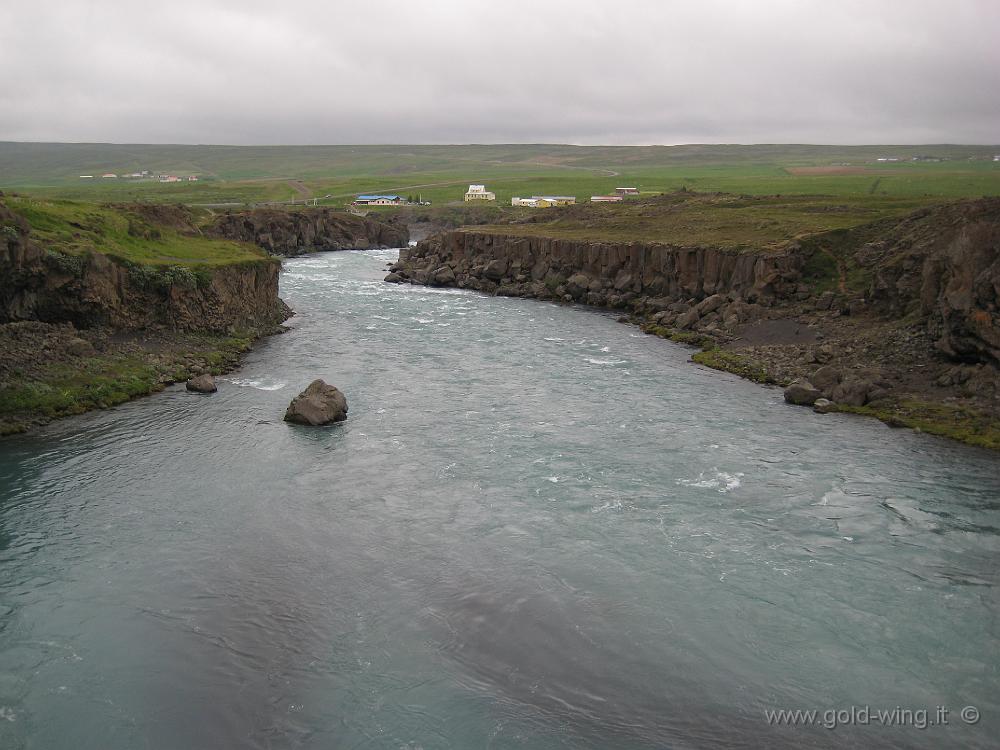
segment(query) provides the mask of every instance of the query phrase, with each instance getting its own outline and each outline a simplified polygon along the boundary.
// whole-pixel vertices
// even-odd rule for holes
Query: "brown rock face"
[[[298,211],[260,208],[251,210],[220,215],[208,232],[224,238],[252,242],[272,255],[293,256],[310,252],[349,249],[366,249],[380,247],[401,247],[407,244],[409,237],[406,227],[400,224],[358,216],[326,208],[309,208]]]
[[[284,416],[284,420],[293,423],[312,426],[317,426],[346,420],[348,409],[346,398],[342,392],[334,386],[326,384],[322,379],[316,379],[306,389],[292,400]]]
[[[790,251],[749,253],[713,248],[688,248],[655,243],[620,243],[579,241],[540,237],[521,237],[466,230],[438,234],[411,248],[404,248],[393,271],[405,280],[423,284],[438,278],[442,264],[451,267],[458,286],[518,296],[568,296],[573,300],[589,304],[628,307],[637,299],[668,301],[687,298],[706,299],[705,314],[719,308],[737,296],[750,301],[772,300],[796,294],[804,259]]]
[[[129,265],[96,251],[79,257],[51,253],[33,239],[27,223],[0,203],[0,223],[6,227],[0,238],[0,323],[22,320],[49,322],[71,322],[80,329],[100,325],[132,330],[161,326],[175,330],[224,332],[232,328],[270,328],[288,318],[292,311],[278,298],[279,261],[265,257],[256,262],[227,265],[205,270],[198,276],[190,272],[168,277],[162,269]]]
[[[955,203],[916,212],[891,229],[872,250],[871,264],[875,270],[869,296],[872,302],[899,315],[917,314],[926,319],[928,331],[936,337],[938,350],[956,360],[1000,364],[1000,197]]]

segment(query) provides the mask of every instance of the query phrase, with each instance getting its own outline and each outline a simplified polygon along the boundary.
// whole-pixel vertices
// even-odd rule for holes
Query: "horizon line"
[[[698,146],[744,147],[791,146],[856,148],[879,147],[906,147],[929,146],[939,147],[998,148],[1000,143],[923,142],[907,143],[864,143],[860,144],[807,142],[687,142],[667,144],[657,143],[611,144],[585,144],[562,142],[510,142],[416,143],[396,142],[374,143],[265,143],[243,144],[218,143],[162,142],[64,141],[38,140],[10,140],[0,139],[0,144],[30,145],[101,146],[172,146],[226,148],[327,148],[442,147],[538,146],[545,147],[600,148],[676,148]]]

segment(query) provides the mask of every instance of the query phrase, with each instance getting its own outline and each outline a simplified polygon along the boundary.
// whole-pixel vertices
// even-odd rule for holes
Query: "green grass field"
[[[360,192],[388,192],[417,196],[437,204],[461,201],[468,183],[484,183],[497,194],[498,203],[509,205],[512,195],[567,194],[582,200],[631,184],[650,194],[686,188],[699,191],[720,191],[756,195],[824,195],[859,198],[909,198],[923,200],[1000,195],[1000,162],[991,161],[1000,146],[812,146],[808,145],[596,147],[545,145],[238,147],[232,146],[162,146],[0,143],[0,189],[44,197],[96,201],[182,202],[195,204],[268,202],[318,197],[323,204],[343,205]],[[80,180],[79,174],[125,173],[144,170],[202,177],[199,182],[166,184],[105,179]],[[911,161],[915,157],[930,157],[942,161]],[[878,158],[899,158],[898,162],[878,162]]]
[[[161,266],[211,266],[248,261],[259,261],[267,257],[263,251],[251,245],[225,240],[213,239],[181,232],[173,228],[151,224],[123,208],[82,202],[21,196],[8,196],[2,199],[7,207],[27,220],[31,226],[32,237],[51,251],[72,256],[95,252],[116,256],[134,263]]]
[[[850,228],[910,212],[927,203],[925,199],[876,197],[750,196],[676,192],[668,195],[628,200],[620,204],[589,204],[540,210],[522,209],[521,220],[495,225],[468,227],[466,231],[490,231],[519,236],[540,236],[593,241],[629,242],[634,241],[662,242],[682,246],[709,246],[756,251],[781,248],[790,241],[819,233]]]

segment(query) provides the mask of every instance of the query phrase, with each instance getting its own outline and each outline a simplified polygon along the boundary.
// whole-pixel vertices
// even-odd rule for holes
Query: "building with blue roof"
[[[383,205],[399,205],[404,202],[401,196],[397,195],[358,195],[353,203],[361,205],[372,205],[376,206]]]

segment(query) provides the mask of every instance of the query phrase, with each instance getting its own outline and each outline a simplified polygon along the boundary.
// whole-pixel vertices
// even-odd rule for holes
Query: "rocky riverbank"
[[[285,210],[263,208],[222,214],[214,218],[205,231],[211,235],[255,244],[272,255],[293,256],[311,252],[352,249],[368,249],[406,246],[409,240],[409,234],[405,224],[387,216],[376,218],[363,217],[323,207]]]
[[[647,224],[658,210],[669,216],[671,230],[660,240],[609,240],[606,228],[615,215],[578,210],[541,225],[470,228],[439,234],[402,252],[386,281],[468,288],[494,294],[550,299],[616,309],[651,333],[702,347],[693,360],[766,383],[785,384],[807,379],[836,410],[872,414],[895,426],[910,426],[996,449],[1000,443],[1000,199],[963,201],[865,220],[862,212],[852,225],[804,232],[798,216],[787,218],[792,208],[807,216],[823,206],[777,205],[770,199],[674,197],[641,208]],[[731,227],[742,220],[749,233],[760,227],[762,206],[795,228],[769,227],[765,243],[712,242],[732,237]],[[713,211],[722,215],[714,234],[703,229]],[[704,241],[696,246],[682,241],[694,226]]]
[[[148,393],[202,372],[222,373],[236,366],[240,352],[246,351],[258,337],[278,331],[291,312],[278,296],[279,261],[252,247],[204,239],[190,220],[191,212],[181,207],[113,207],[61,202],[49,203],[9,197],[0,208],[0,434],[16,433],[59,417],[108,406]]]
[[[239,358],[258,338],[283,330],[281,323],[293,313],[278,296],[279,257],[317,251],[406,245],[407,229],[397,222],[364,218],[322,208],[287,211],[264,209],[210,216],[180,205],[97,205],[9,196],[0,205],[0,434],[19,432],[58,417],[110,406],[204,373],[221,374],[238,366]]]
[[[225,333],[168,330],[124,331],[103,326],[78,329],[70,323],[44,323],[36,321],[21,321],[0,325],[0,434],[19,433],[59,418],[108,407],[162,390],[166,386],[204,373],[223,374],[238,367],[241,355],[250,349],[259,337],[284,330],[279,327],[267,329],[246,329]]]

